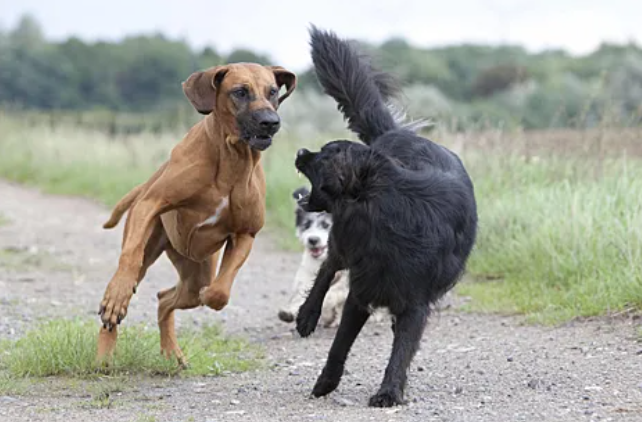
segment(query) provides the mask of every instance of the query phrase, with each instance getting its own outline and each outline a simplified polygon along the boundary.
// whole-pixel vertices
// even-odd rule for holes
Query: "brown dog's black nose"
[[[280,127],[280,119],[277,113],[271,112],[261,112],[258,118],[260,127],[267,132],[271,133],[275,133]]]

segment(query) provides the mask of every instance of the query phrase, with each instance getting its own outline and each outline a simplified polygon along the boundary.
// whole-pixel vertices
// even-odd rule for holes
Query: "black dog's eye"
[[[328,222],[324,221],[322,221],[321,224],[320,224],[323,229],[328,229],[330,225],[329,224]]]
[[[304,224],[303,226],[304,230],[306,230],[310,228],[312,223],[312,221],[311,220],[307,220]]]
[[[244,99],[248,96],[248,92],[246,88],[239,88],[241,89],[237,89],[232,92],[233,96],[238,99]]]
[[[269,96],[272,97],[273,97],[278,94],[278,89],[277,89],[273,87],[272,87],[269,92]]]

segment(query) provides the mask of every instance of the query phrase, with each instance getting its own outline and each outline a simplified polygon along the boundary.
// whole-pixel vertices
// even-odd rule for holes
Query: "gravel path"
[[[300,256],[276,250],[267,233],[262,233],[248,262],[237,279],[230,305],[220,314],[206,309],[178,312],[179,326],[221,320],[228,333],[243,335],[265,347],[268,365],[261,371],[216,378],[162,379],[132,379],[132,389],[115,397],[112,408],[94,408],[86,405],[90,396],[77,389],[65,390],[55,380],[35,387],[24,396],[0,396],[0,421],[167,421],[176,422],[199,421],[338,421],[345,422],[368,421],[642,421],[642,345],[638,342],[639,322],[633,319],[601,319],[572,323],[556,328],[523,325],[517,318],[467,314],[450,308],[433,316],[409,375],[408,406],[391,409],[367,409],[367,399],[378,387],[391,345],[391,332],[387,325],[369,324],[359,337],[347,366],[348,372],[338,390],[326,399],[312,400],[308,396],[328,350],[335,330],[320,330],[309,339],[301,339],[275,317],[279,304],[284,300]],[[87,200],[45,195],[33,190],[0,181],[0,214],[10,221],[0,228],[0,249],[23,249],[53,256],[35,269],[0,268],[0,338],[16,338],[38,318],[54,316],[92,315],[99,324],[95,311],[117,261],[120,243],[120,229],[106,232],[100,228],[109,211]],[[141,321],[155,325],[156,291],[174,284],[176,274],[164,257],[149,272],[133,301],[126,322]]]

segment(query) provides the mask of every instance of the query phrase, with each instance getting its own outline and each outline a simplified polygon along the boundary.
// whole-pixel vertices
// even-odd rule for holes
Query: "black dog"
[[[349,350],[369,316],[368,307],[387,307],[394,317],[394,340],[392,353],[379,392],[369,400],[370,406],[387,407],[402,403],[408,368],[417,349],[432,305],[456,283],[463,271],[476,237],[477,216],[473,185],[458,157],[447,149],[419,136],[396,121],[386,103],[397,92],[389,75],[375,71],[368,60],[351,44],[330,33],[312,27],[311,32],[312,57],[317,77],[325,91],[336,100],[351,128],[366,145],[347,141],[329,142],[316,154],[304,149],[298,151],[295,165],[311,182],[312,192],[300,202],[309,211],[325,211],[332,214],[334,221],[330,236],[329,256],[321,268],[310,293],[298,312],[297,329],[301,336],[307,337],[316,327],[325,295],[336,272],[343,269],[350,270],[350,290],[339,327],[324,368],[313,389],[314,397],[324,396],[336,389],[340,381]]]

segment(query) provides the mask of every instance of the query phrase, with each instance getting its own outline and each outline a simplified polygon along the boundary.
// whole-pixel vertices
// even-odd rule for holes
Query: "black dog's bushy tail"
[[[387,101],[398,94],[399,90],[394,79],[388,74],[375,70],[370,63],[369,59],[361,54],[353,43],[341,39],[331,32],[318,29],[312,25],[310,30],[311,40],[311,53],[316,75],[325,92],[337,101],[339,110],[343,113],[348,123],[349,129],[356,133],[362,141],[368,144],[377,137],[393,129],[398,128],[398,124],[388,106]]]

